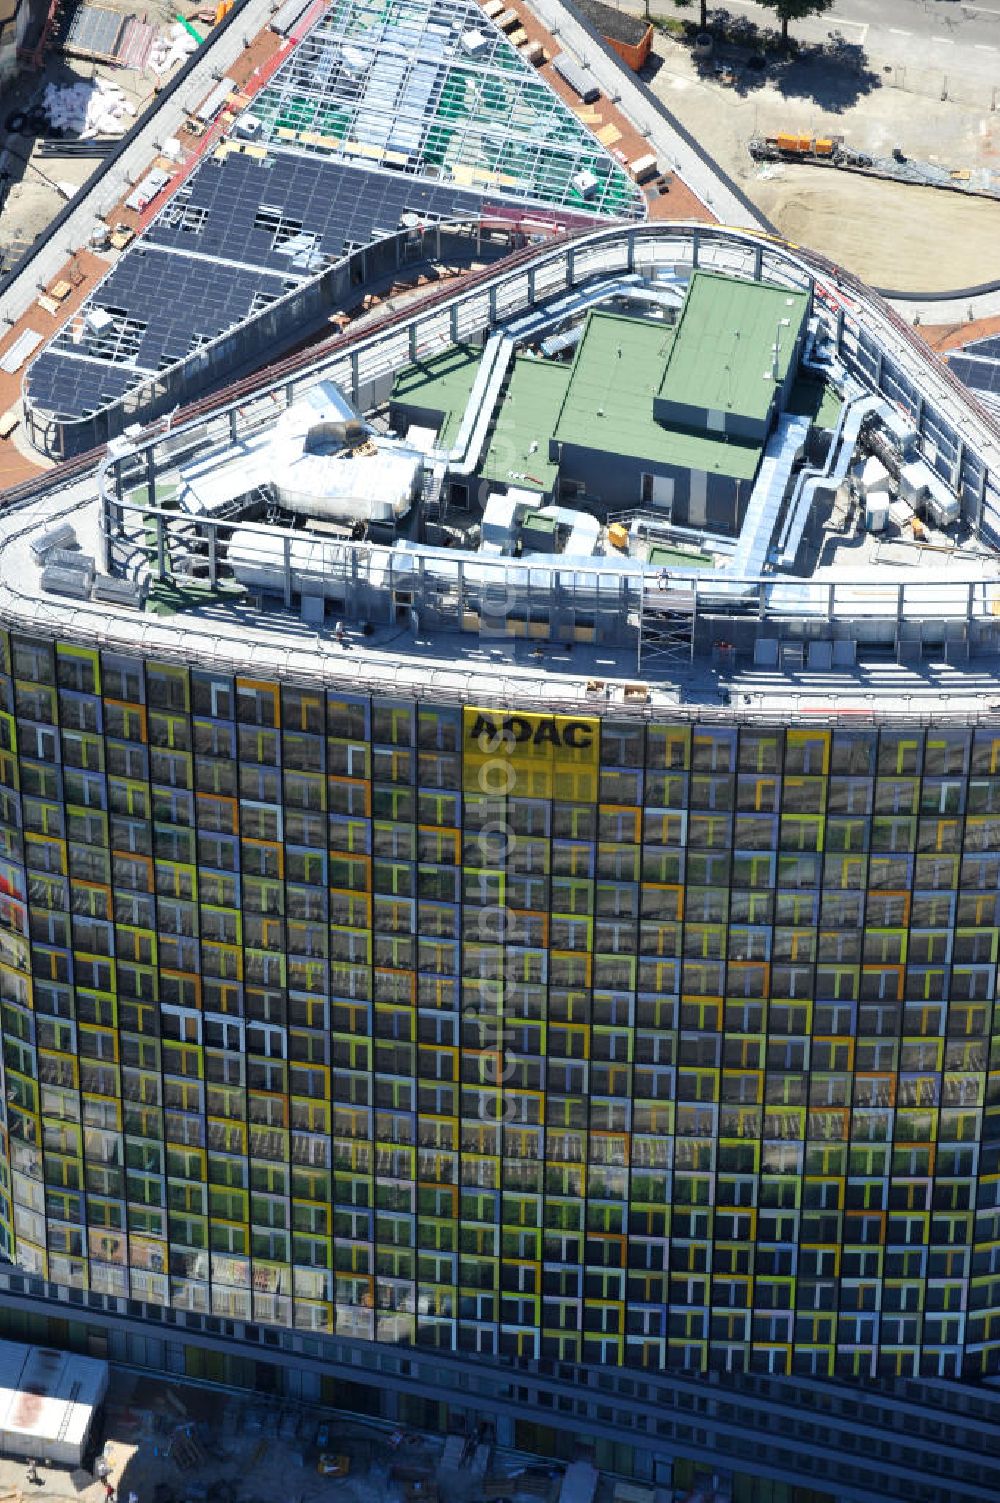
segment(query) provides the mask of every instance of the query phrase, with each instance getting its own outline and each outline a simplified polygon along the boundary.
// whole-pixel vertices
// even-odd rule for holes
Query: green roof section
[[[738,281],[712,273],[695,272],[676,326],[601,309],[590,310],[571,363],[522,354],[515,357],[479,474],[495,485],[514,485],[549,493],[556,484],[559,465],[549,459],[550,441],[668,467],[751,481],[756,476],[776,386],[787,375],[809,303],[805,294],[767,284]],[[480,347],[460,343],[402,369],[394,381],[391,400],[401,405],[441,416],[438,446],[452,447],[464,416],[482,356]],[[760,437],[743,437],[704,421],[703,413],[730,411],[759,422]],[[817,409],[832,407],[821,388],[805,394],[800,378],[793,389],[798,400],[812,395]],[[658,398],[681,410],[672,417],[656,415]],[[776,382],[772,372],[775,335],[779,342]]]
[[[648,562],[653,566],[690,567],[703,568],[707,566],[714,567],[714,559],[712,555],[696,550],[688,550],[663,546],[652,546],[648,553]]]
[[[442,415],[437,444],[444,449],[452,447],[466,409],[482,356],[482,347],[466,344],[452,344],[439,353],[406,366],[395,375],[390,400]]]
[[[755,475],[762,450],[760,443],[742,441],[720,434],[667,426],[653,418],[653,400],[660,390],[665,366],[680,336],[676,330],[621,314],[590,311],[575,357],[553,435],[559,442],[683,468],[750,480]]]
[[[547,492],[554,488],[559,466],[549,460],[549,445],[571,373],[571,366],[527,355],[515,357],[506,395],[499,408],[491,441],[480,470],[482,477],[499,485],[510,485]]]
[[[692,275],[669,357],[656,394],[666,402],[718,412],[730,412],[762,420],[768,416],[776,385],[785,379],[808,305],[807,294],[767,283],[744,281],[698,270]],[[773,355],[776,339],[779,348],[776,362]]]

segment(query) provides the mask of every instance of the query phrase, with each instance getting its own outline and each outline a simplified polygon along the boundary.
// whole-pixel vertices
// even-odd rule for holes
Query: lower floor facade
[[[0,1337],[56,1346],[185,1381],[249,1390],[304,1404],[322,1405],[437,1433],[470,1432],[487,1421],[498,1445],[565,1462],[584,1455],[605,1472],[649,1485],[680,1501],[711,1484],[735,1503],[872,1503],[898,1499],[918,1503],[993,1503],[1000,1494],[1000,1391],[951,1383],[876,1384],[869,1388],[797,1379],[639,1374],[559,1363],[501,1364],[299,1333],[160,1309],[141,1302],[59,1288],[7,1266],[0,1268]]]

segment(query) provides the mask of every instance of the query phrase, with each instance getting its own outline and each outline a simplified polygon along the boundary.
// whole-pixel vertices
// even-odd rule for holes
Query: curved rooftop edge
[[[682,716],[775,714],[905,716],[941,713],[972,720],[1000,716],[997,656],[1000,626],[1000,426],[877,293],[818,256],[766,235],[717,226],[644,224],[580,231],[528,249],[456,287],[442,289],[279,365],[13,491],[0,519],[0,619],[15,630],[170,662],[207,663],[234,673],[473,702],[484,693],[544,709],[642,717],[665,707]],[[143,570],[162,583],[178,513],[157,503],[157,478],[209,453],[245,445],[319,381],[334,382],[361,413],[387,403],[399,369],[451,340],[483,342],[608,279],[688,282],[695,270],[790,290],[808,299],[810,347],[841,373],[859,425],[877,409],[890,440],[931,472],[933,485],[955,499],[958,524],[973,544],[916,570],[862,561],[854,572],[797,572],[781,566],[780,553],[796,555],[794,498],[808,511],[809,486],[788,484],[766,555],[739,548],[722,574],[672,568],[665,599],[658,571],[644,565],[613,567],[604,559],[524,564],[475,554],[461,588],[578,592],[589,626],[581,633],[510,632],[501,613],[494,631],[482,599],[460,602],[459,614],[434,610],[443,590],[433,548],[338,542],[335,571],[342,580],[330,596],[339,631],[310,623],[299,609],[290,533],[284,535],[284,598],[267,606],[252,593],[238,601],[216,593],[167,617],[123,606],[117,599],[67,598],[40,587],[39,537],[70,525],[98,574],[142,585],[122,562],[122,537],[138,526],[149,542]],[[200,517],[195,529],[213,588],[236,524]],[[826,456],[804,479],[839,484],[836,449],[850,424],[842,420]],[[427,593],[407,614],[398,610],[401,585]],[[267,527],[240,520],[241,534]]]
[[[394,277],[444,265],[466,269],[478,259],[490,260],[507,252],[527,235],[555,233],[557,223],[516,207],[490,213],[481,205],[479,213],[467,220],[435,219],[375,238],[302,281],[192,351],[153,372],[136,372],[133,383],[83,417],[49,411],[31,395],[31,372],[37,362],[50,354],[56,339],[49,341],[27,366],[23,401],[26,430],[34,447],[53,458],[67,457],[111,440],[136,421],[146,422],[193,400],[236,370],[257,364],[265,350],[285,348],[306,333],[322,327],[371,289],[391,283]],[[116,270],[111,266],[89,297],[95,307],[101,290]]]

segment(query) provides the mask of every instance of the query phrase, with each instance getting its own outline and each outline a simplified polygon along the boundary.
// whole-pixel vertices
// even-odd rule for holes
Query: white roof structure
[[[284,411],[270,429],[233,448],[229,457],[221,463],[214,457],[187,467],[181,473],[180,503],[185,510],[195,514],[217,512],[236,497],[272,484],[281,505],[298,514],[350,523],[358,520],[375,521],[406,514],[413,502],[424,470],[421,455],[410,445],[369,432],[336,384],[325,380],[309,390]]]
[[[0,1341],[0,1452],[68,1466],[80,1466],[85,1454],[94,1417],[108,1387],[109,1373],[108,1363],[49,1348]]]

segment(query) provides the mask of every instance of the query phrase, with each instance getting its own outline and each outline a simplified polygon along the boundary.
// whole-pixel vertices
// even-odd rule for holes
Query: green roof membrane
[[[710,566],[715,567],[712,555],[697,551],[690,551],[662,546],[654,546],[649,549],[648,561],[651,565],[660,566],[699,568]]]
[[[762,445],[716,434],[662,425],[653,416],[653,399],[661,389],[664,367],[680,337],[681,324],[677,330],[618,314],[590,312],[575,358],[554,432],[556,441],[634,458],[646,458],[663,464],[750,480],[755,475]]]
[[[572,370],[567,365],[528,356],[515,357],[507,392],[499,409],[492,438],[480,471],[482,477],[499,485],[511,485],[547,492],[552,490],[558,474],[558,465],[549,461],[549,444]]]
[[[808,305],[806,295],[765,284],[740,282],[700,271],[693,276],[677,326],[602,310],[589,312],[571,365],[524,355],[516,356],[480,473],[485,480],[551,492],[559,467],[549,459],[550,441],[667,466],[751,481],[755,477],[761,456],[765,424],[775,393],[773,345],[778,335],[777,381],[786,377]],[[444,414],[439,445],[451,446],[465,410],[482,353],[478,346],[458,345],[403,369],[394,382],[393,401]],[[705,420],[704,413],[723,410],[760,421],[759,438],[741,437]],[[676,411],[656,418],[655,399],[665,400]]]
[[[809,302],[805,293],[761,283],[740,281],[716,274],[698,271],[691,279],[670,355],[656,394],[666,402],[723,413],[730,412],[763,420],[768,415],[776,383],[784,382]],[[773,355],[776,339],[779,348],[776,362]]]
[[[390,400],[441,414],[441,425],[438,435],[438,447],[450,448],[453,444],[466,409],[482,356],[482,347],[464,344],[452,344],[439,353],[409,365],[398,372],[394,380]]]

